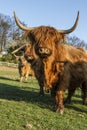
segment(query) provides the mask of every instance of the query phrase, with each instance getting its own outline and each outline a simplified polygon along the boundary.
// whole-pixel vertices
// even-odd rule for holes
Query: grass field
[[[44,97],[40,97],[38,96],[39,88],[38,84],[35,78],[30,79],[29,78],[27,83],[21,83],[18,81],[19,77],[17,69],[5,67],[0,66],[0,130],[23,130],[30,129],[26,127],[28,126],[32,127],[31,130],[87,130],[87,106],[82,105],[82,100],[80,95],[80,90],[76,91],[72,99],[72,101],[70,105],[66,105],[65,108],[63,116],[53,111],[53,108],[54,102],[50,95],[50,93],[48,94],[45,93]]]

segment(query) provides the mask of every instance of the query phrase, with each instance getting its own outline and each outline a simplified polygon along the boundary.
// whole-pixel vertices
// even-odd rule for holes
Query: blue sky
[[[52,26],[58,29],[67,29],[71,27],[74,23],[77,15],[78,9],[80,12],[80,17],[78,25],[76,29],[73,33],[69,34],[72,36],[74,36],[74,35],[78,37],[82,40],[83,40],[87,43],[87,9],[87,0],[0,0],[0,13],[7,15],[9,15],[11,17],[13,16],[13,12],[16,11],[16,13],[19,19],[27,24],[28,26],[33,27],[43,25],[47,25]]]

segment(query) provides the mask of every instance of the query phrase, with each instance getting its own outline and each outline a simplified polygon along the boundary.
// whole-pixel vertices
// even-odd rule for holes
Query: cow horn
[[[12,54],[14,54],[21,50],[25,48],[26,45],[24,45],[20,47],[13,51]]]
[[[14,54],[12,54],[16,57],[14,58],[19,58],[19,56],[18,56]]]
[[[14,14],[15,21],[19,28],[25,31],[28,31],[33,29],[34,28],[30,28],[26,27],[20,23],[20,22],[17,17],[15,11]]]
[[[59,34],[60,33],[68,34],[72,32],[76,29],[78,23],[79,17],[79,10],[77,16],[76,20],[74,24],[70,29],[66,30],[58,30]],[[20,22],[17,17],[15,12],[14,11],[14,16],[16,23],[20,29],[25,30],[23,31],[28,31],[33,29],[34,28],[30,28],[26,27],[20,23]]]
[[[60,33],[68,34],[72,32],[76,29],[78,23],[79,17],[79,10],[77,16],[75,23],[74,24],[70,29],[66,30],[58,30],[59,34]]]

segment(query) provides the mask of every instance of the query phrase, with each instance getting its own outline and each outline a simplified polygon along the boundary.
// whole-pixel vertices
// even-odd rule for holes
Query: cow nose
[[[31,54],[28,58],[29,60],[33,60],[34,58]]]
[[[25,55],[25,59],[29,62],[30,62],[35,58],[31,55]]]
[[[42,48],[39,48],[39,53],[42,54],[45,52],[44,48],[40,47]]]
[[[48,48],[44,47],[40,47],[39,49],[39,53],[43,55],[50,55],[51,54],[51,50]]]
[[[50,54],[50,50],[47,48],[45,48],[44,52],[45,50],[45,54]]]

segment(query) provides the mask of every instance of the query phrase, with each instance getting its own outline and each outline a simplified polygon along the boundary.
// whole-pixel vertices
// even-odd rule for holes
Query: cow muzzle
[[[51,55],[52,51],[49,49],[44,47],[40,47],[39,50],[40,57],[41,55],[43,58]]]
[[[28,55],[24,55],[25,59],[29,62],[32,62],[34,59],[35,58],[31,55],[26,56]]]

